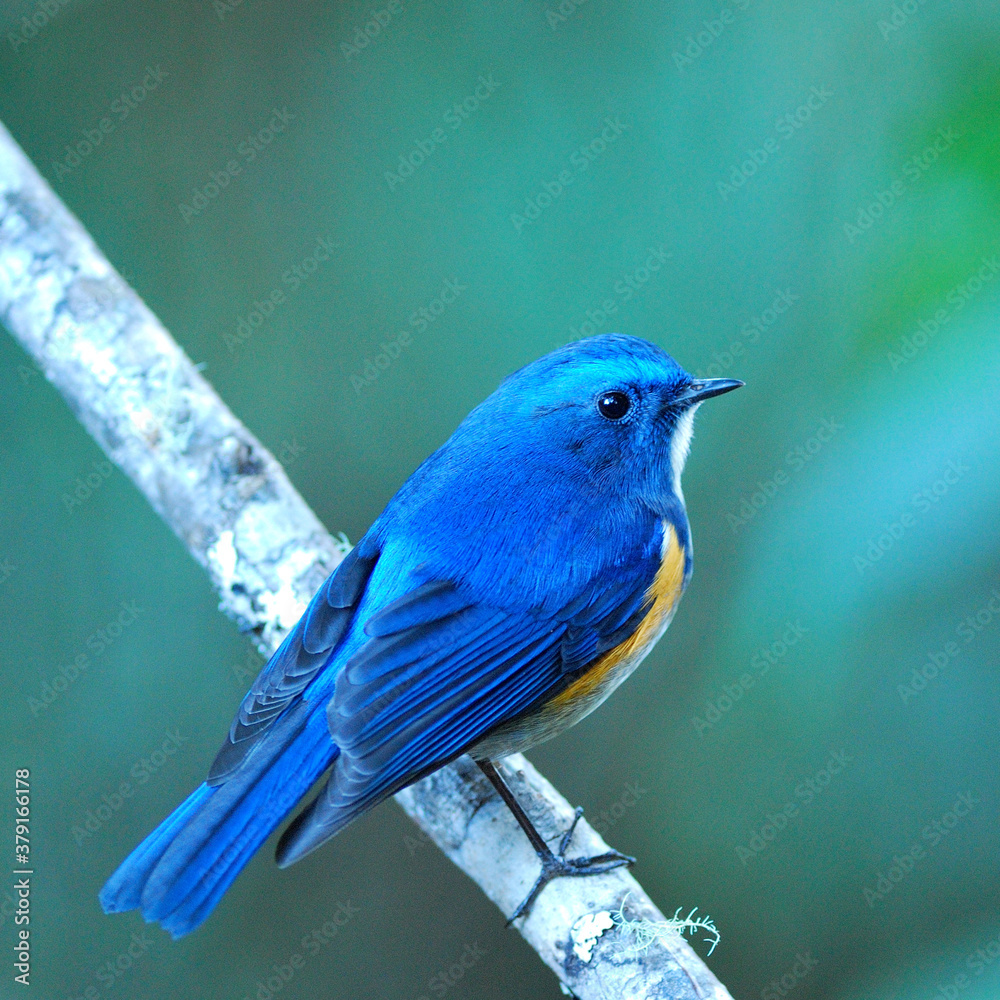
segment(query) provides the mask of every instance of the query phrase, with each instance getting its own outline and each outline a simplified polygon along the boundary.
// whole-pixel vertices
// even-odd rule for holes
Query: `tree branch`
[[[210,576],[220,596],[220,608],[254,636],[262,653],[269,656],[302,612],[311,596],[349,549],[348,541],[331,537],[293,487],[278,462],[234,416],[140,298],[122,279],[0,124],[0,319],[33,357],[110,459],[126,472]],[[518,930],[570,992],[580,998],[729,999],[729,994],[676,931],[666,931],[640,951],[622,922],[610,919],[628,897],[625,914],[629,919],[662,922],[664,917],[625,869],[596,877],[559,879],[547,886]],[[508,810],[470,759],[463,758],[395,796],[404,809],[459,867],[475,881],[506,916],[524,896],[539,872],[536,856]],[[556,839],[573,820],[570,805],[521,755],[506,760],[507,779],[544,837]],[[588,855],[604,853],[608,845],[582,820],[573,839],[572,851]]]

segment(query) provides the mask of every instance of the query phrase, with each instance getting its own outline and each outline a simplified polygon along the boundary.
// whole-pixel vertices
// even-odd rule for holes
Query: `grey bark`
[[[0,319],[34,359],[111,460],[126,472],[210,576],[220,596],[220,608],[255,638],[262,654],[269,655],[298,618],[312,594],[349,549],[348,541],[331,537],[292,486],[279,463],[235,417],[136,293],[122,279],[0,124]],[[573,995],[588,1000],[600,998],[709,998],[724,1000],[730,996],[684,939],[667,929],[641,950],[627,925],[609,919],[626,901],[624,917],[660,923],[665,919],[629,872],[621,869],[597,877],[560,879],[550,884],[517,929]],[[513,911],[538,875],[537,859],[509,812],[471,760],[463,758],[397,795],[397,801],[439,847],[482,888],[506,916]],[[506,777],[545,838],[555,841],[572,821],[571,806],[521,755],[506,759]],[[608,846],[585,821],[580,821],[570,854],[602,854]]]

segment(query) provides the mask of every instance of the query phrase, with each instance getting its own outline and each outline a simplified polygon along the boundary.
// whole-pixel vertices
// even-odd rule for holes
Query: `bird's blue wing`
[[[286,831],[278,848],[279,864],[288,865],[323,842],[367,808],[461,754],[497,725],[511,719],[559,692],[599,655],[628,638],[648,611],[647,593],[659,567],[663,527],[651,517],[644,537],[625,547],[613,568],[594,574],[556,614],[542,615],[529,609],[481,600],[455,580],[431,579],[375,611],[364,622],[365,643],[350,656],[339,673],[327,713],[331,736],[340,751],[325,789]]]
[[[378,556],[377,546],[367,536],[343,560],[315,595],[304,614],[262,670],[242,702],[226,740],[212,763],[207,781],[210,786],[219,786],[237,771],[249,755],[272,729],[277,719],[302,693],[330,661],[351,623]]]

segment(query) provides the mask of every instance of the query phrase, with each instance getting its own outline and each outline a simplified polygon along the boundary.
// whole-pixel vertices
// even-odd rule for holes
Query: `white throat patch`
[[[689,453],[693,429],[694,414],[701,403],[695,403],[682,414],[678,420],[670,444],[670,459],[673,489],[683,506],[684,500],[681,485],[681,475]]]

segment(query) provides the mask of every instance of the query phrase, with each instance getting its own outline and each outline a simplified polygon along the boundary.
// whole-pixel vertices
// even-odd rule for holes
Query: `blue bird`
[[[130,854],[99,893],[106,913],[137,909],[178,938],[201,924],[258,848],[326,771],[326,785],[284,831],[276,850],[282,868],[308,854],[379,802],[465,753],[475,759],[514,813],[541,859],[542,874],[511,920],[527,912],[540,891],[554,877],[597,873],[635,860],[613,851],[595,858],[565,859],[572,826],[556,852],[549,850],[492,762],[546,741],[592,712],[636,668],[668,626],[692,571],[691,540],[680,481],[699,403],[744,384],[732,379],[696,380],[656,345],[614,333],[568,344],[510,375],[411,476],[319,591],[247,693],[204,783]]]

